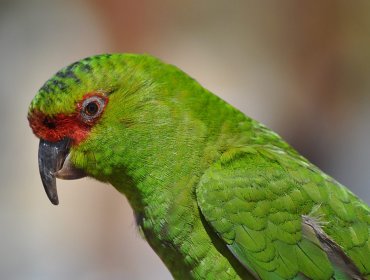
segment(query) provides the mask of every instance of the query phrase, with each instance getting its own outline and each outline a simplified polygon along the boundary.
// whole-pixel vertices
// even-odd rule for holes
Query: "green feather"
[[[29,119],[36,135],[41,137],[42,133],[61,133],[58,128],[43,128],[34,124],[36,118],[41,115],[51,122],[60,115],[82,122],[80,109],[77,105],[86,94],[103,94],[109,100],[99,120],[95,124],[78,123],[88,135],[80,141],[74,138],[70,150],[71,163],[96,179],[110,183],[127,197],[138,218],[138,225],[149,243],[177,279],[349,279],[350,275],[359,275],[364,279],[370,279],[370,208],[348,190],[302,157],[275,133],[256,121],[248,117],[207,90],[179,69],[148,55],[113,54],[90,57],[64,68],[45,83],[31,103],[29,111]],[[73,138],[73,131],[65,129],[62,136]]]

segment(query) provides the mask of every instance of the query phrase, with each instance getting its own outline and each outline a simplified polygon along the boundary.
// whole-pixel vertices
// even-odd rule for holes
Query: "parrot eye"
[[[83,100],[82,104],[80,106],[80,113],[83,121],[89,123],[96,120],[102,113],[106,104],[107,99],[105,97],[101,96],[92,96]]]
[[[88,103],[85,108],[84,111],[85,114],[91,116],[93,116],[98,113],[99,109],[99,104],[95,101],[91,101],[93,102]]]

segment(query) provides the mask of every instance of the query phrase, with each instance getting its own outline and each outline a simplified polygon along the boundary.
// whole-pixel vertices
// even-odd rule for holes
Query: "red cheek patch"
[[[28,118],[30,126],[36,136],[43,139],[47,141],[54,142],[61,140],[66,137],[70,137],[75,145],[82,141],[87,137],[90,130],[91,126],[88,125],[82,122],[76,114],[69,115],[59,114],[51,118],[47,116],[40,112],[34,112],[31,114],[29,114]]]

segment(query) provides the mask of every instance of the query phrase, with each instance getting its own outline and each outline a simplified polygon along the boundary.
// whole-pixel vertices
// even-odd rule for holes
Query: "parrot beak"
[[[56,185],[56,178],[64,179],[69,180],[81,178],[87,176],[82,170],[75,167],[73,165],[70,161],[70,157],[69,152],[71,141],[69,138],[65,138],[57,142],[50,142],[40,139],[38,155],[39,170],[42,182],[47,195],[49,199],[54,205],[58,205],[59,203]]]

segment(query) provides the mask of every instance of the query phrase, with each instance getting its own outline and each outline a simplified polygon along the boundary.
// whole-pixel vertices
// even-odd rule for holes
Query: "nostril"
[[[43,123],[47,128],[51,129],[55,129],[56,127],[56,123],[54,121],[47,117],[45,117],[43,121]]]

